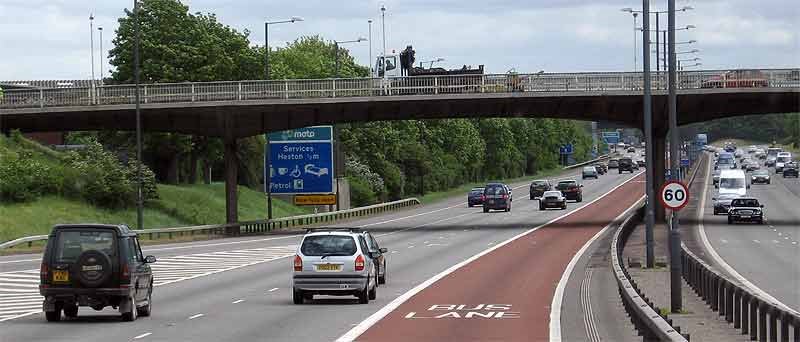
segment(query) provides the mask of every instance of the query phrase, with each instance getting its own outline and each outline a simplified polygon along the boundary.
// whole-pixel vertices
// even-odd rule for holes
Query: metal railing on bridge
[[[141,104],[161,103],[307,99],[352,97],[369,97],[403,95],[424,95],[482,93],[637,91],[643,88],[643,73],[625,72],[599,72],[595,73],[550,73],[425,76],[382,78],[350,78],[205,82],[167,83],[143,84],[140,89]],[[109,105],[129,105],[135,103],[135,87],[129,84],[97,86],[93,85],[88,87],[71,87],[6,90],[0,98],[0,109]],[[720,88],[775,88],[800,87],[800,69],[764,69],[751,70],[744,74],[739,70],[683,71],[678,74],[679,89]],[[665,72],[654,73],[652,77],[653,89],[665,89],[667,85]]]

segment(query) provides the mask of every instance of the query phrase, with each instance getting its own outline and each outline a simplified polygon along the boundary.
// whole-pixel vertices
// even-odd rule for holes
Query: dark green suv
[[[156,261],[154,256],[143,257],[136,233],[123,225],[72,224],[70,225],[56,225],[51,232],[45,249],[40,271],[40,294],[45,297],[43,304],[43,310],[48,321],[60,321],[62,310],[65,316],[71,318],[78,317],[78,306],[87,306],[99,311],[108,306],[118,309],[124,321],[133,321],[138,316],[147,316],[151,315],[153,284],[153,274],[149,264]]]
[[[621,158],[620,160],[619,158],[618,173],[622,174],[623,171],[627,171],[632,173],[634,172],[634,168],[638,168],[638,166],[635,167],[635,165],[631,158]]]

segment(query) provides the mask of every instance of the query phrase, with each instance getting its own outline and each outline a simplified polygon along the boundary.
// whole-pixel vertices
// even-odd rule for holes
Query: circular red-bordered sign
[[[688,204],[689,198],[689,192],[687,186],[683,183],[679,181],[669,181],[662,186],[659,193],[659,199],[664,207],[676,211],[683,209]]]

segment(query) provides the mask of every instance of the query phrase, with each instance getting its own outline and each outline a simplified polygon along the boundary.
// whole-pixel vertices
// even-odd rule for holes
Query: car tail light
[[[121,265],[121,273],[120,282],[123,283],[129,283],[130,281],[130,273],[129,268],[127,263]]]
[[[40,277],[42,282],[48,282],[49,278],[49,269],[46,263],[42,263],[40,269]]]
[[[504,199],[508,199],[508,195],[507,194],[503,194],[502,197]]]
[[[481,200],[484,201],[485,201],[486,196],[482,194],[481,196]]]
[[[355,271],[363,271],[365,266],[365,260],[363,256],[364,255],[358,255],[355,260],[355,264],[354,265]]]
[[[294,271],[302,271],[303,267],[303,264],[302,259],[299,255],[295,255],[295,257],[293,263]]]

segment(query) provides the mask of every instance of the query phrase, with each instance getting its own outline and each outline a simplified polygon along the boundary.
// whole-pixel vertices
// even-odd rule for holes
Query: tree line
[[[575,159],[588,158],[591,141],[587,124],[567,120],[508,118],[486,118],[482,119],[414,120],[340,124],[340,139],[346,158],[346,174],[351,181],[354,204],[358,205],[453,187],[468,182],[521,176],[557,166],[559,144],[571,142],[576,146]],[[239,31],[220,22],[213,13],[190,13],[189,7],[176,0],[143,0],[140,4],[140,37],[141,79],[143,83],[154,83],[264,79],[264,46],[250,45],[248,30]],[[223,179],[223,147],[221,139],[172,133],[153,133],[145,132],[143,161],[154,171],[158,181],[172,184]],[[318,35],[301,37],[285,46],[270,48],[270,79],[330,78],[335,76],[335,44]],[[119,21],[113,48],[109,53],[110,63],[114,68],[108,83],[133,83],[134,16],[127,12]],[[240,184],[260,189],[263,181],[263,135],[240,140],[239,161]],[[68,135],[71,143],[96,139],[109,149],[130,150],[136,145],[132,132],[82,132]],[[370,68],[358,64],[346,49],[339,48],[339,77],[367,77]]]

